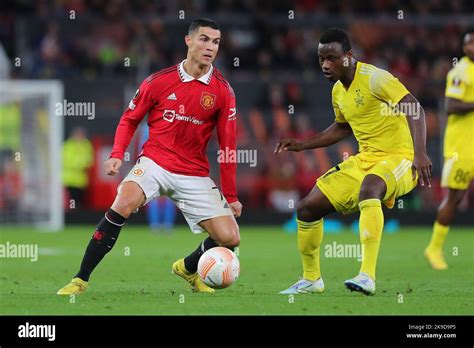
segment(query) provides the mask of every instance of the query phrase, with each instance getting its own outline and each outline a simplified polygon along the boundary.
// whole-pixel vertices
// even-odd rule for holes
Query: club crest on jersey
[[[357,107],[365,105],[364,104],[364,95],[363,97],[360,93],[360,89],[357,89],[356,92],[356,97],[354,99],[355,102]]]
[[[132,173],[133,175],[141,177],[144,175],[145,171],[145,169],[137,168],[132,171]]]
[[[212,94],[206,92],[202,92],[200,104],[205,109],[210,109],[213,107],[214,107],[216,96]]]

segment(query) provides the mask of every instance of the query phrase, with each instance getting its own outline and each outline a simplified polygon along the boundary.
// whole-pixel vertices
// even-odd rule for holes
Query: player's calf
[[[113,248],[119,235],[121,229],[125,224],[126,218],[117,213],[113,209],[109,209],[102,220],[98,224],[94,233],[87,247],[78,274],[75,276],[87,282],[92,272],[105,255]]]
[[[200,258],[204,252],[214,247],[221,246],[226,247],[233,251],[235,247],[239,246],[240,242],[240,237],[239,228],[233,217],[229,216],[222,216],[200,222],[200,225],[209,233],[209,237],[202,242],[194,252],[193,252],[184,259],[185,268],[190,273],[195,273],[197,270],[197,266]]]
[[[79,272],[76,277],[88,282],[91,273],[103,258],[113,247],[121,230],[130,214],[145,203],[145,197],[143,192],[139,185],[134,182],[125,182],[119,188],[118,194],[112,206],[107,212],[104,217],[99,223],[86,250]]]

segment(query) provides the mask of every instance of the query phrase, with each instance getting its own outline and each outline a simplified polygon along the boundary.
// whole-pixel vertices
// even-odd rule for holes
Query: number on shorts
[[[455,182],[460,183],[466,183],[468,180],[470,171],[464,171],[460,169],[459,168],[456,172],[454,179]]]

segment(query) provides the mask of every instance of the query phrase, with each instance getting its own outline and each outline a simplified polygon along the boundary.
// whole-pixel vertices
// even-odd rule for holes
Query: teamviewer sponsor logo
[[[23,325],[19,325],[18,330],[18,337],[23,338],[46,338],[50,341],[55,341],[55,325],[37,325],[27,322]]]
[[[198,119],[193,116],[187,116],[181,115],[176,113],[175,110],[164,110],[163,115],[163,119],[171,123],[175,120],[179,121],[183,121],[191,123],[195,125],[201,125],[205,122],[204,121]]]
[[[170,122],[170,123],[174,121],[175,115],[175,110],[165,110],[163,113],[163,119],[166,121]]]

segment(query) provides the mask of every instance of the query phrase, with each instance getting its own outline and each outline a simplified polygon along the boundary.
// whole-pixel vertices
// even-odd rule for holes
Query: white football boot
[[[281,294],[294,294],[317,293],[322,293],[324,290],[324,283],[321,277],[315,281],[311,281],[304,279],[302,279],[298,281],[294,284],[288,288],[278,293]]]
[[[351,279],[345,281],[344,284],[349,290],[354,291],[358,291],[363,293],[367,295],[371,295],[375,294],[375,282],[370,276],[365,273],[361,272],[360,274],[355,277]]]

